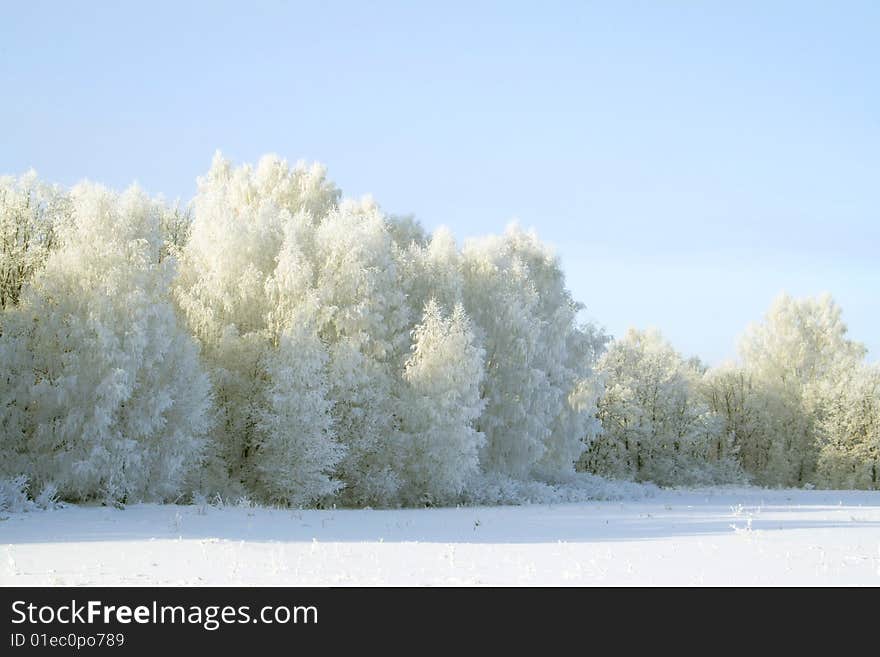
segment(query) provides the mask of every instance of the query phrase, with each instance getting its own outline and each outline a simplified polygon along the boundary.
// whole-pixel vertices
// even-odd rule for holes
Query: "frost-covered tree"
[[[551,427],[550,439],[546,443],[546,451],[534,470],[536,474],[546,481],[564,481],[573,473],[585,451],[601,433],[601,423],[596,415],[598,400],[602,392],[601,379],[595,367],[609,340],[609,336],[601,330],[589,323],[583,323],[571,329],[566,338],[566,356],[562,366],[557,371],[557,378],[564,393],[564,400],[560,407]]]
[[[313,287],[314,277],[313,264],[307,254],[313,243],[313,224],[308,214],[297,214],[284,226],[284,237],[275,270],[266,285],[268,300],[267,329],[270,340],[266,369],[267,379],[266,406],[258,411],[257,436],[255,447],[255,487],[262,498],[294,505],[310,504],[336,493],[343,485],[334,473],[345,451],[336,440],[328,375],[329,353],[318,333],[318,301]]]
[[[716,437],[716,448],[735,454],[744,471],[753,482],[762,485],[779,485],[785,482],[796,482],[800,460],[791,457],[791,435],[804,435],[808,430],[809,417],[805,414],[799,400],[791,395],[791,390],[777,381],[763,379],[748,369],[730,362],[707,372],[703,380],[702,389],[706,401],[720,423],[720,429]]]
[[[463,492],[466,486],[479,472],[479,450],[485,438],[473,427],[483,408],[480,391],[483,374],[483,351],[475,345],[470,323],[461,305],[456,305],[450,316],[444,316],[434,300],[426,304],[421,322],[414,331],[412,352],[407,360],[403,376],[406,386],[400,400],[400,425],[397,454],[401,462],[402,498],[409,503],[429,503],[448,502]]]
[[[428,240],[428,236],[424,228],[414,216],[410,215],[389,215],[386,220],[391,235],[397,247],[404,250],[413,245],[422,246],[426,244]]]
[[[704,374],[700,389],[710,410],[717,417],[718,427],[711,449],[718,459],[734,453],[746,472],[757,472],[766,466],[767,455],[763,448],[766,443],[766,423],[768,419],[763,413],[762,394],[749,373],[732,363],[726,363],[716,368],[710,369]]]
[[[564,285],[564,276],[553,252],[532,233],[513,225],[501,236],[468,241],[462,253],[464,307],[473,321],[478,342],[486,351],[486,373],[481,393],[487,405],[476,426],[486,436],[486,443],[481,452],[481,467],[488,472],[521,479],[533,476],[555,479],[570,475],[591,431],[595,395],[590,383],[592,374],[590,356],[601,348],[600,334],[580,329],[575,319],[580,308]]]
[[[270,383],[266,393],[267,403],[259,416],[256,429],[258,438],[254,448],[257,455],[254,477],[255,486],[263,499],[294,505],[309,504],[336,493],[343,484],[332,475],[345,450],[336,442],[331,414],[332,406],[328,396],[329,384],[326,378],[327,353],[312,324],[306,318],[294,316],[289,326],[282,331],[277,350],[268,363],[267,372]]]
[[[174,271],[174,259],[161,260],[160,216],[164,209],[135,188],[120,196],[87,183],[74,189],[71,196],[72,221],[62,230],[59,247],[52,252],[30,285],[24,288],[18,307],[6,313],[0,345],[2,380],[0,387],[0,476],[25,474],[35,490],[51,482],[66,499],[145,500],[170,500],[181,494],[186,476],[201,460],[209,418],[209,385],[199,363],[197,348],[178,320],[168,294]]]
[[[179,201],[170,206],[163,206],[161,214],[160,227],[163,240],[163,246],[161,254],[161,258],[170,257],[179,258],[185,245],[189,239],[192,223],[192,213],[190,208],[182,206]]]
[[[848,339],[846,325],[842,322],[841,311],[829,295],[798,300],[785,294],[776,299],[762,322],[751,326],[741,341],[740,356],[743,366],[754,381],[763,407],[765,441],[754,446],[766,455],[743,452],[743,460],[765,465],[754,472],[760,482],[776,485],[800,485],[813,482],[820,448],[819,422],[824,412],[826,392],[861,363],[866,352],[863,346]]]
[[[409,344],[409,333],[412,317],[403,289],[394,242],[387,222],[376,204],[366,198],[363,202],[344,202],[323,219],[315,231],[316,292],[320,308],[319,334],[330,350],[329,375],[334,418],[338,439],[346,448],[346,454],[340,465],[340,473],[346,485],[341,497],[349,503],[387,504],[395,498],[402,481],[391,435],[398,429],[399,419],[395,414],[400,392],[400,376]]]
[[[40,182],[33,170],[18,178],[7,176],[0,177],[0,310],[17,304],[24,284],[42,267],[58,240],[57,235],[62,226],[70,221],[69,198],[60,188]]]
[[[774,302],[762,322],[751,325],[740,342],[740,356],[745,366],[763,376],[807,387],[837,376],[862,360],[867,352],[864,346],[847,338],[847,326],[842,319],[842,310],[828,294],[813,298],[795,299],[783,293]]]
[[[411,240],[406,248],[401,250],[398,255],[400,263],[401,276],[411,311],[416,316],[421,313],[427,303],[433,300],[443,308],[450,309],[463,302],[464,294],[463,256],[452,233],[447,227],[440,227],[424,240]]]
[[[728,447],[722,442],[722,449],[718,448],[719,424],[702,398],[699,387],[703,372],[698,363],[683,359],[657,330],[639,331],[631,329],[623,338],[614,342],[600,360],[598,369],[606,387],[598,405],[598,414],[604,431],[593,443],[584,458],[584,465],[589,470],[610,476],[652,481],[665,485],[710,483],[735,479],[738,475],[737,468]]]
[[[217,420],[213,434],[216,447],[215,469],[226,473],[217,481],[208,481],[206,486],[258,491],[275,501],[306,504],[338,488],[331,475],[339,456],[329,418],[329,402],[320,379],[325,360],[319,340],[296,322],[297,317],[309,317],[315,273],[310,258],[317,220],[335,207],[339,194],[320,167],[292,166],[274,156],[264,157],[256,168],[245,166],[235,169],[218,153],[207,176],[200,178],[188,240],[181,254],[181,274],[176,285],[176,297],[189,326],[201,344],[215,390]],[[302,362],[297,361],[297,351],[304,351]]]
[[[818,480],[821,485],[834,488],[880,488],[880,365],[861,365],[847,372],[827,388],[823,396],[822,413],[819,420],[820,446],[818,462]]]

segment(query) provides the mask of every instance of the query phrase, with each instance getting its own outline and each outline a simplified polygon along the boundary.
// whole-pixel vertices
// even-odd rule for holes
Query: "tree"
[[[719,425],[700,395],[699,385],[703,372],[697,363],[683,359],[657,330],[639,331],[631,329],[623,338],[613,343],[600,360],[598,370],[604,381],[605,389],[598,406],[598,415],[602,422],[603,432],[592,445],[585,458],[587,468],[605,475],[651,481],[664,485],[675,485],[718,482],[737,478],[737,469],[728,449],[717,450]]]
[[[469,481],[479,474],[479,450],[485,439],[473,426],[484,407],[478,390],[483,378],[483,351],[475,345],[469,319],[459,303],[449,317],[444,317],[438,304],[432,300],[426,304],[421,323],[415,328],[412,351],[406,362],[403,378],[407,385],[402,396],[400,407],[401,427],[398,436],[403,499],[410,503],[428,503],[449,502],[462,493]]]
[[[0,177],[0,311],[18,303],[24,285],[43,265],[57,242],[58,231],[69,221],[70,214],[69,199],[60,189],[40,182],[34,170],[17,179],[9,176]]]
[[[309,504],[336,493],[343,484],[332,475],[344,452],[343,448],[336,442],[331,415],[332,405],[328,397],[329,387],[326,377],[327,353],[310,322],[295,317],[282,333],[275,357],[268,363],[267,372],[271,383],[267,391],[267,404],[260,414],[257,425],[255,484],[263,499],[293,505]]]
[[[784,383],[807,388],[829,378],[833,378],[862,360],[866,353],[866,347],[847,338],[847,328],[842,319],[842,310],[828,294],[813,298],[795,299],[783,293],[774,301],[762,322],[751,325],[741,340],[740,356],[746,367],[766,378],[775,378]]]
[[[161,258],[170,257],[179,258],[189,238],[192,225],[192,215],[191,208],[182,206],[178,200],[173,206],[162,205],[160,228],[163,239],[163,247],[161,253]]]
[[[409,345],[409,330],[412,320],[403,289],[394,243],[385,218],[371,198],[358,202],[345,202],[329,213],[317,227],[315,234],[315,288],[320,312],[318,333],[330,350],[329,371],[334,422],[339,440],[347,449],[339,468],[340,474],[346,485],[341,497],[348,503],[387,504],[395,499],[401,483],[398,460],[391,437],[400,426],[395,410],[399,404],[402,363]]]
[[[823,486],[835,488],[862,488],[877,489],[880,485],[880,366],[876,365],[862,365],[849,371],[825,391],[822,416],[819,421],[820,445],[818,464],[818,480]]]
[[[451,309],[464,301],[464,289],[463,257],[452,233],[448,228],[440,226],[429,238],[422,240],[411,239],[406,248],[399,250],[397,255],[402,279],[411,313],[415,316],[419,316],[427,303],[433,300],[442,308]]]
[[[174,271],[173,260],[161,260],[160,207],[135,188],[119,196],[100,187],[84,184],[72,190],[72,222],[62,230],[60,246],[49,254],[44,267],[23,293],[19,306],[7,314],[0,346],[4,385],[0,389],[0,424],[3,475],[26,474],[34,487],[53,483],[65,499],[171,500],[182,492],[186,476],[201,462],[209,420],[209,386],[198,360],[197,348],[178,321],[168,294]]]
[[[474,323],[477,341],[486,351],[486,376],[480,393],[487,405],[476,426],[487,438],[481,453],[481,467],[488,472],[523,479],[533,476],[552,479],[563,479],[574,472],[574,465],[585,446],[585,438],[594,409],[590,383],[592,374],[590,356],[601,349],[600,334],[579,328],[575,319],[581,306],[573,301],[564,284],[564,277],[557,259],[549,248],[540,242],[534,232],[525,232],[513,224],[502,236],[468,241],[462,253],[464,307]]]
[[[848,339],[846,325],[842,322],[841,310],[829,295],[798,300],[784,294],[774,301],[763,322],[749,327],[741,342],[740,355],[743,365],[761,392],[765,409],[765,449],[767,453],[764,469],[756,471],[759,481],[776,485],[801,485],[813,482],[820,449],[819,421],[822,415],[827,391],[861,363],[866,353],[864,346]]]
[[[316,334],[319,318],[315,317],[313,245],[317,223],[335,206],[339,194],[319,166],[290,165],[272,155],[262,159],[256,169],[246,166],[235,169],[217,153],[208,174],[199,181],[189,238],[182,251],[181,275],[176,286],[176,297],[190,328],[202,346],[215,391],[217,419],[213,435],[218,450],[215,459],[222,477],[205,485],[262,493],[264,499],[299,504],[313,502],[340,487],[332,475],[341,454],[330,419],[330,402],[323,373],[327,365],[326,349]]]

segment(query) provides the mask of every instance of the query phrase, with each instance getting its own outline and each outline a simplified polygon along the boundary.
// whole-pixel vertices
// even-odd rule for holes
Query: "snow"
[[[136,505],[123,509],[81,506],[6,515],[0,523],[0,585],[694,585],[880,585],[880,492],[728,488],[654,491],[649,497],[559,505],[382,510],[288,510],[239,506]]]

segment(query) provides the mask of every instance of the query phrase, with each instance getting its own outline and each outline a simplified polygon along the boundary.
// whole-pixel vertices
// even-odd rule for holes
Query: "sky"
[[[86,178],[120,189],[136,181],[150,193],[189,200],[217,148],[237,163],[256,162],[265,153],[323,162],[347,197],[370,193],[389,214],[413,213],[429,230],[446,224],[460,238],[498,232],[515,219],[556,247],[575,298],[585,304],[584,316],[619,337],[629,326],[659,328],[681,352],[715,364],[735,355],[737,336],[783,291],[800,296],[830,292],[841,306],[852,338],[867,344],[871,361],[880,357],[880,2],[863,2],[586,2],[160,2],[142,2],[4,2],[0,30],[0,173],[17,174],[34,167],[45,180],[69,185]]]

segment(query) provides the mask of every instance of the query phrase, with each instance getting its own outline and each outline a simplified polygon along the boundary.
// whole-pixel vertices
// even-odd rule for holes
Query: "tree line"
[[[321,167],[266,156],[255,166],[234,166],[218,153],[190,205],[169,204],[134,188],[118,193],[88,182],[68,190],[42,182],[32,173],[0,180],[0,478],[27,482],[34,496],[49,489],[67,500],[170,501],[192,494],[246,495],[265,503],[292,505],[434,505],[468,501],[482,487],[515,481],[565,485],[583,472],[666,485],[748,482],[771,486],[877,487],[880,453],[880,371],[846,335],[839,309],[829,297],[799,300],[783,296],[743,338],[739,362],[711,369],[680,355],[655,331],[631,331],[617,340],[579,317],[582,306],[571,297],[557,257],[535,234],[512,225],[501,235],[458,242],[444,227],[428,234],[414,218],[386,215],[372,199],[346,200]]]

